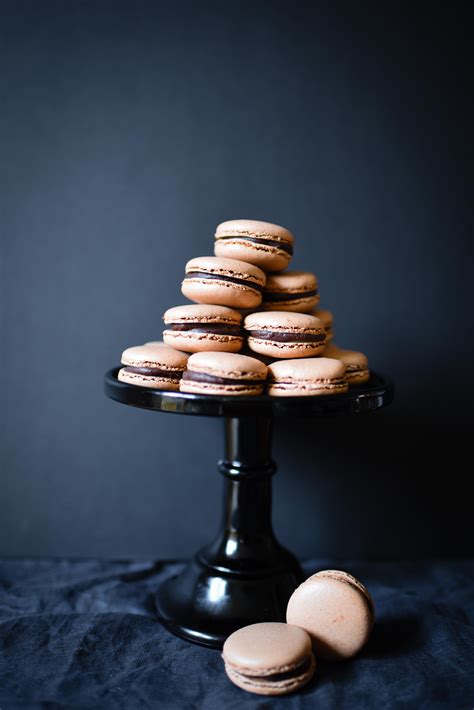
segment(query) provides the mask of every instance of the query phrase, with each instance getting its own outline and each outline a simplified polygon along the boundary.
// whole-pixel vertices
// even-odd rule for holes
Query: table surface
[[[0,709],[85,708],[133,710],[137,708],[202,708],[212,710],[238,710],[254,708],[333,708],[337,710],[404,708],[474,708],[474,561],[454,561],[377,563],[312,559],[303,565],[308,574],[320,569],[339,567],[350,571],[366,583],[375,600],[377,619],[369,644],[357,658],[338,664],[320,664],[313,682],[299,693],[270,700],[237,689],[226,679],[220,652],[188,643],[167,633],[154,618],[152,595],[161,579],[181,568],[181,563],[50,559],[0,561]]]

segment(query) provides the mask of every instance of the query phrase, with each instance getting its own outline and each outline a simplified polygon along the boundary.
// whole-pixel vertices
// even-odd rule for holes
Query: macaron
[[[163,319],[166,327],[163,333],[163,337],[166,344],[183,351],[192,353],[204,351],[214,351],[239,352],[244,343],[244,333],[242,325],[242,316],[239,312],[224,306],[201,304],[172,307],[164,313]]]
[[[345,365],[339,361],[323,357],[309,358],[277,361],[268,366],[269,374],[268,393],[273,396],[302,396],[331,395],[347,392],[348,386],[345,376]]]
[[[179,390],[179,382],[185,370],[188,358],[187,354],[174,349],[159,341],[155,341],[143,345],[127,348],[122,355],[121,362],[125,367],[121,368],[118,374],[118,379],[123,382],[144,387],[167,390]]]
[[[280,274],[272,274],[268,275],[262,297],[262,309],[269,310],[303,312],[309,312],[319,303],[320,297],[318,291],[318,281],[316,275],[310,272],[296,271],[288,271]]]
[[[236,259],[248,262],[256,265],[265,271],[280,271],[287,268],[292,256],[294,237],[290,231],[278,225],[266,222],[245,219],[227,221],[218,225],[215,235],[215,252],[216,256]]]
[[[310,637],[304,630],[296,626],[277,622],[262,622],[243,627],[230,635],[224,643],[222,655],[228,677],[238,687],[255,694],[271,696],[282,695],[292,692],[302,687],[311,680],[315,670],[315,661]]]
[[[276,311],[271,312],[261,312],[250,314],[245,318],[244,327],[248,334],[248,347],[253,351],[277,359],[306,357],[319,355],[324,351],[326,336],[324,330],[323,323],[317,318],[308,314]]]
[[[265,273],[255,265],[232,259],[213,257],[200,257],[190,260],[186,265],[186,276],[182,283],[182,293],[189,299],[198,303],[230,306],[236,308],[254,308],[260,305],[266,278]]]
[[[234,353],[220,352],[200,352],[190,356],[187,364],[187,368],[180,383],[180,391],[189,393],[239,396],[262,395],[267,376],[267,365],[254,358]]]
[[[287,609],[287,620],[289,624],[294,624],[306,630],[312,639],[315,658],[326,660],[343,660],[353,656],[367,643],[375,618],[374,604],[368,591],[363,584],[347,572],[336,570],[325,570],[311,576],[296,589],[290,598]]]
[[[341,361],[346,365],[346,379],[349,385],[361,384],[368,381],[370,377],[370,371],[368,365],[368,359],[366,355],[361,352],[339,348],[336,344],[330,343],[325,350],[325,357],[334,358]]]
[[[333,339],[334,335],[333,324],[334,326],[334,317],[332,312],[326,309],[322,309],[318,308],[313,311],[312,315],[319,318],[323,323],[326,334],[326,340],[327,344]]]

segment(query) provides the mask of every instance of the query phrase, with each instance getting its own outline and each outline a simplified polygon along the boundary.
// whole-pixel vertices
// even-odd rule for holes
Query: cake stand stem
[[[277,542],[273,532],[271,520],[271,478],[277,469],[271,458],[272,414],[260,414],[225,419],[225,458],[217,465],[224,478],[224,502],[221,528],[214,542],[199,551],[183,572],[165,581],[158,590],[156,600],[159,617],[170,631],[195,642],[219,648],[231,632],[245,625],[262,621],[284,621],[287,601],[301,578],[301,570],[295,558]]]

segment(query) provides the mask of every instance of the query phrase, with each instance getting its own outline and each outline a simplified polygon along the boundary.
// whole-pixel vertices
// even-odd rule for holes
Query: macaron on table
[[[294,236],[283,227],[253,220],[234,220],[217,226],[214,256],[192,258],[186,265],[182,291],[195,305],[177,305],[165,311],[163,341],[152,341],[124,350],[121,367],[112,368],[105,376],[105,395],[123,404],[166,413],[223,418],[223,458],[217,463],[224,483],[222,520],[218,535],[210,544],[198,551],[182,572],[165,580],[157,590],[155,600],[158,618],[170,632],[196,643],[221,648],[228,637],[242,627],[263,622],[285,622],[288,601],[303,580],[300,566],[294,555],[280,545],[273,532],[271,480],[277,468],[270,453],[274,417],[319,417],[371,413],[391,403],[394,387],[388,378],[369,369],[365,355],[333,346],[327,356],[325,322],[332,327],[333,315],[324,310],[324,319],[318,317],[319,290],[317,276],[304,272],[285,272],[293,254]],[[239,648],[227,654],[229,674],[240,673],[232,664]],[[306,676],[303,671],[294,682],[303,684]],[[244,684],[249,681],[236,675],[238,681]],[[295,631],[295,650],[300,639]],[[325,584],[343,584],[332,579]],[[346,583],[343,593],[352,591]]]

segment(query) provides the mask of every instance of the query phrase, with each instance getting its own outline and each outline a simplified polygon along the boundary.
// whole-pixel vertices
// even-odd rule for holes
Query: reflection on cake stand
[[[271,478],[277,468],[270,455],[273,416],[319,417],[332,415],[369,413],[389,404],[393,398],[393,384],[385,377],[373,372],[368,383],[350,388],[346,394],[294,398],[211,396],[149,389],[120,382],[116,379],[119,367],[109,371],[105,377],[105,392],[108,397],[124,404],[163,412],[224,418],[224,457],[218,464],[218,469],[224,477],[224,496],[221,526],[216,539],[197,553],[182,572],[164,581],[156,592],[156,606],[159,619],[171,632],[194,642],[220,648],[228,635],[242,626],[262,621],[284,621],[288,599],[302,577],[301,569],[295,557],[278,543],[273,532],[271,518]]]

